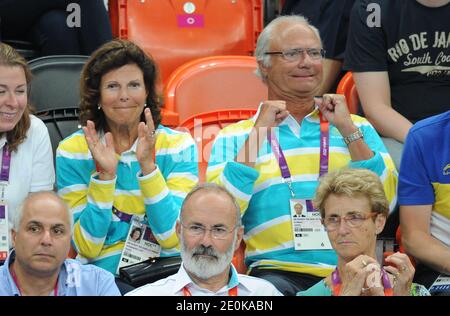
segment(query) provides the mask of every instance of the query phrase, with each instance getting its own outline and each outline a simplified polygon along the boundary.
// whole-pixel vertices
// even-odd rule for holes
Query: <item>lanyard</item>
[[[237,286],[236,286],[232,288],[228,291],[229,296],[237,296],[238,292],[237,290]],[[185,286],[183,289],[183,296],[192,296],[192,295],[188,288]]]
[[[338,270],[337,268],[333,271],[332,275],[333,295],[335,296],[339,296],[341,289],[341,285],[342,285]],[[381,268],[382,275],[382,279],[384,290],[385,297],[386,296],[393,296],[393,289],[390,282],[387,274],[385,270]]]
[[[129,223],[132,219],[133,215],[132,214],[128,214],[123,212],[119,210],[115,207],[113,205],[112,210],[113,214],[115,214],[120,220],[121,221]]]
[[[4,202],[5,187],[9,182],[10,169],[11,159],[11,153],[9,152],[7,144],[6,143],[3,147],[2,156],[2,160],[0,174],[1,193],[0,200]]]
[[[19,291],[19,292],[22,296],[22,292],[17,279],[13,265],[11,265],[10,272],[14,282]],[[59,277],[58,277],[55,284],[54,291],[54,296],[58,296],[58,281]]]
[[[329,122],[325,120],[319,111],[320,123],[320,165],[319,176],[325,175],[328,171],[329,151]],[[273,133],[269,130],[267,137],[270,144],[273,152],[278,162],[281,172],[282,176],[284,180],[287,184],[291,193],[292,197],[296,196],[292,188],[292,181],[291,174],[289,170],[286,159],[277,139]]]

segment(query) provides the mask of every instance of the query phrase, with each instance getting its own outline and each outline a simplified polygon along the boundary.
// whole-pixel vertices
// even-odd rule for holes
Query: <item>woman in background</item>
[[[43,122],[31,114],[31,110],[28,100],[28,89],[31,79],[31,73],[24,58],[17,53],[12,47],[0,42],[0,156],[1,165],[0,180],[0,217],[4,217],[8,211],[8,227],[12,227],[13,215],[16,209],[30,192],[44,191],[53,189],[55,178],[52,149],[47,128]],[[0,255],[0,261],[4,260],[5,253]]]

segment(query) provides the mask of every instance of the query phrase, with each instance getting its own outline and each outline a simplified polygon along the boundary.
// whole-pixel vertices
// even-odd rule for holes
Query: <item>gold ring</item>
[[[366,267],[367,266],[367,262],[364,260],[362,260],[363,267]]]

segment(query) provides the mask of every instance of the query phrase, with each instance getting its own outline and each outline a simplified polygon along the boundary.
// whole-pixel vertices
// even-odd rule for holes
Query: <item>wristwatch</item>
[[[355,141],[361,138],[363,138],[363,134],[361,130],[361,129],[358,128],[355,132],[343,138],[346,145],[350,144],[350,143]]]

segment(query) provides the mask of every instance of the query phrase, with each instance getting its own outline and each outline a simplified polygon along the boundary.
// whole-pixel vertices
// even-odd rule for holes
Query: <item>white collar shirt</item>
[[[4,187],[5,193],[5,199],[9,210],[8,218],[9,226],[11,229],[15,211],[30,192],[46,191],[53,190],[55,179],[55,174],[53,161],[53,154],[49,134],[45,125],[41,120],[30,114],[30,127],[27,132],[26,139],[18,146],[17,151],[11,153],[11,161],[9,179],[9,183]],[[4,134],[0,139],[0,152],[6,144],[6,135]],[[3,159],[0,153],[0,164]]]
[[[194,283],[187,273],[183,265],[182,265],[177,273],[170,276],[164,279],[159,280],[153,283],[142,286],[126,294],[128,296],[185,296],[183,289],[187,289],[192,296],[229,296],[230,289],[237,287],[237,296],[281,296],[282,294],[268,281],[258,278],[242,274],[238,274],[234,267],[231,264],[230,279],[227,285],[215,292],[200,287]]]

